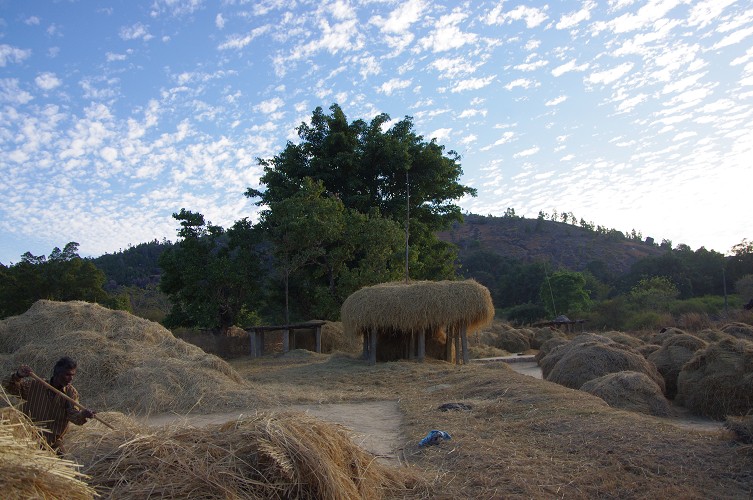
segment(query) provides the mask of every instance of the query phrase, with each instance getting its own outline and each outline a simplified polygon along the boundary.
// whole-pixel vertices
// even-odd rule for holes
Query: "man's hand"
[[[87,419],[93,419],[96,414],[96,412],[89,409],[86,409],[82,410],[82,415]]]
[[[25,364],[22,364],[17,370],[16,375],[20,378],[24,378],[30,376],[32,372],[31,367]]]

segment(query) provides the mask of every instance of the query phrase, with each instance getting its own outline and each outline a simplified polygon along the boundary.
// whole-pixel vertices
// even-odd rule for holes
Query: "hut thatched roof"
[[[351,334],[357,334],[372,328],[408,332],[418,332],[443,327],[453,328],[463,326],[471,330],[488,325],[492,321],[495,311],[488,289],[474,280],[462,281],[431,281],[391,282],[363,288],[350,295],[342,305],[341,314],[345,331]]]

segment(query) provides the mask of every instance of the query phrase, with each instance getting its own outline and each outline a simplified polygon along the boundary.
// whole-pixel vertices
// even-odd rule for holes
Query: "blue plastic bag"
[[[449,433],[439,430],[432,430],[419,442],[419,446],[423,447],[424,446],[437,445],[443,440],[448,440],[452,439]]]

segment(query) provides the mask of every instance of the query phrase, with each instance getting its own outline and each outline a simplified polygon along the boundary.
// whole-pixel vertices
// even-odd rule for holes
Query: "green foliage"
[[[667,317],[655,311],[640,311],[629,314],[626,319],[624,325],[624,329],[629,331],[650,330],[657,331],[667,323]]]
[[[541,302],[548,313],[553,317],[561,314],[572,315],[581,313],[589,309],[591,305],[589,294],[585,287],[586,283],[585,277],[582,273],[567,271],[557,271],[550,276],[540,287],[539,294]]]
[[[70,242],[61,250],[55,247],[49,256],[35,256],[28,252],[23,255],[20,262],[9,267],[3,266],[0,270],[0,317],[22,314],[35,302],[40,299],[63,301],[80,300],[99,303],[110,308],[128,309],[129,305],[126,297],[110,296],[103,288],[106,275],[91,262],[78,256],[78,243]]]
[[[753,299],[753,274],[748,274],[743,276],[735,282],[734,287],[735,292],[746,300],[748,298]]]
[[[236,222],[230,230],[205,222],[203,215],[183,209],[172,217],[180,222],[179,242],[160,256],[159,263],[163,270],[159,288],[168,295],[173,306],[163,323],[170,328],[178,326],[208,328],[224,333],[231,326],[237,323],[242,311],[252,310],[261,303],[260,288],[264,281],[255,239],[250,223],[245,219]]]
[[[547,317],[547,310],[539,304],[527,303],[511,307],[505,314],[505,318],[512,323],[520,325],[526,324],[530,324]]]
[[[349,123],[339,105],[333,104],[328,115],[320,108],[314,109],[310,125],[303,123],[298,128],[299,144],[288,143],[282,152],[270,159],[259,160],[265,172],[260,181],[267,187],[264,192],[248,189],[247,196],[260,199],[258,204],[272,207],[305,189],[305,178],[320,182],[326,195],[338,197],[345,209],[367,215],[376,209],[381,216],[402,225],[410,217],[410,252],[419,255],[410,261],[417,265],[410,271],[411,279],[438,279],[452,275],[454,254],[449,245],[438,241],[435,232],[462,218],[460,208],[453,202],[467,195],[475,195],[476,190],[458,183],[462,172],[459,155],[453,151],[445,153],[444,147],[433,141],[427,142],[414,132],[412,119],[407,117],[385,130],[383,126],[391,120],[387,114],[380,114],[367,123],[361,119]]]
[[[92,262],[105,273],[107,280],[105,285],[106,289],[113,289],[117,287],[124,287],[136,286],[145,289],[148,285],[158,283],[161,270],[159,266],[159,258],[166,248],[170,248],[173,244],[165,240],[161,241],[154,240],[149,242],[130,246],[126,249],[110,254],[105,254],[93,259]]]
[[[669,310],[669,306],[679,295],[678,289],[670,279],[663,276],[655,276],[643,279],[635,286],[631,290],[629,296],[630,302],[635,309],[640,310],[660,311],[664,312]]]

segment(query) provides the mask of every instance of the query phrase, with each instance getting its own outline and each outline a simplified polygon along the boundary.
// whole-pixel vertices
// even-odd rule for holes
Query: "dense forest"
[[[300,144],[289,143],[276,157],[258,160],[264,171],[261,181],[264,190],[247,189],[246,195],[262,208],[258,222],[241,219],[228,228],[214,225],[201,214],[184,207],[175,213],[177,241],[155,240],[92,259],[80,258],[75,241],[45,256],[23,255],[20,263],[0,268],[0,318],[22,313],[37,299],[95,301],[113,308],[126,309],[172,328],[184,327],[223,332],[233,325],[276,324],[319,318],[337,321],[342,301],[359,288],[381,282],[406,279],[431,280],[474,278],[490,290],[499,317],[518,323],[529,323],[563,314],[588,321],[593,329],[630,329],[651,328],[679,321],[711,321],[753,298],[753,244],[744,239],[728,255],[662,240],[659,244],[634,229],[625,233],[586,221],[569,212],[540,213],[536,219],[520,218],[511,207],[500,217],[462,214],[456,201],[476,191],[459,183],[462,172],[457,154],[416,134],[408,116],[385,129],[391,118],[383,113],[369,121],[348,121],[340,107],[334,104],[327,113],[320,108],[298,130]]]

